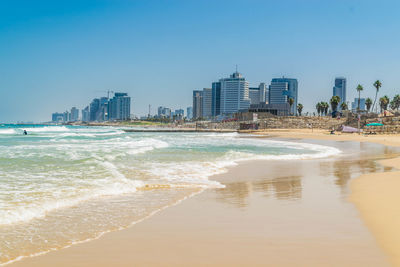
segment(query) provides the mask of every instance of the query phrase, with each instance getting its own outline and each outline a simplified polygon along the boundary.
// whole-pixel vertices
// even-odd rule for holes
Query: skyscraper
[[[259,83],[261,84],[257,87],[249,87],[249,92],[250,104],[255,105],[253,104],[267,103],[268,101],[268,92],[267,87],[265,83]]]
[[[283,104],[289,102],[289,98],[293,98],[294,102],[290,110],[290,114],[297,115],[298,91],[298,83],[297,79],[292,79],[282,77],[284,78],[276,78],[272,79],[271,84],[269,90],[269,104]]]
[[[187,113],[186,118],[190,120],[193,118],[193,107],[187,107]]]
[[[221,94],[221,83],[219,82],[213,82],[212,85],[212,115],[213,117],[217,116],[221,114],[220,112]]]
[[[78,121],[79,119],[79,109],[75,108],[77,107],[72,107],[71,110],[70,121]]]
[[[360,98],[360,110],[364,111],[365,109],[366,111],[366,99],[364,98]],[[358,107],[358,98],[354,98],[354,102],[352,102],[352,109],[355,113],[357,111]]]
[[[97,120],[97,116],[98,112],[100,109],[100,99],[96,98],[95,100],[94,98],[90,104],[89,119],[89,121],[95,121]]]
[[[184,110],[182,109],[176,109],[174,112],[175,118],[178,120],[180,120],[184,118]]]
[[[113,98],[109,100],[108,105],[108,120],[126,120],[130,119],[131,98],[129,97],[127,93],[115,93]]]
[[[159,107],[158,108],[158,112],[157,114],[159,118],[170,118],[171,116],[171,109],[166,107],[161,106]]]
[[[269,101],[268,88],[265,83],[260,83],[259,88],[259,93],[260,103],[268,103]]]
[[[203,113],[202,105],[203,91],[198,90],[194,90],[193,93],[193,118],[196,119],[201,117]]]
[[[88,122],[90,117],[89,117],[90,115],[89,110],[89,106],[86,106],[82,111],[82,121],[84,122]]]
[[[250,103],[251,105],[258,104],[261,102],[260,99],[260,88],[258,87],[249,87],[249,93]]]
[[[335,85],[333,88],[333,96],[339,96],[340,98],[339,109],[341,109],[340,106],[344,101],[346,104],[346,78],[342,77],[337,77],[335,80]]]
[[[212,115],[212,89],[210,88],[203,88],[202,107],[202,117],[205,118],[210,118]]]
[[[250,105],[249,92],[249,87],[248,83],[242,75],[236,71],[236,72],[231,75],[227,78],[220,79],[221,87],[221,114],[230,114],[238,112],[239,110],[248,109]]]
[[[64,113],[60,113],[56,112],[57,113],[53,113],[52,116],[52,122],[54,122],[59,123],[64,121]]]

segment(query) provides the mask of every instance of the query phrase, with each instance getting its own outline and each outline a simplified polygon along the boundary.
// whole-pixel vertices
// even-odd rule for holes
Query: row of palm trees
[[[381,112],[387,110],[389,106],[393,110],[399,110],[400,106],[400,95],[398,94],[390,101],[389,97],[385,95],[379,99],[379,104]],[[366,98],[365,105],[368,113],[375,108],[379,90],[382,86],[382,83],[378,80],[373,83],[376,90],[374,101],[370,98]],[[329,107],[328,103],[323,101],[316,104],[316,107],[318,115],[327,115]],[[339,96],[333,96],[330,100],[330,104],[332,111],[337,111],[337,107],[338,107],[341,100]],[[360,107],[361,93],[363,90],[363,86],[359,84],[356,88],[358,95],[358,102],[357,111],[360,112]],[[348,105],[344,102],[340,104],[341,110],[348,110]]]

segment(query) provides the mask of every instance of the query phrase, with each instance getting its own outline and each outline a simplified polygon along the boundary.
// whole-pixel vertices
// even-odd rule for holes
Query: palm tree
[[[390,101],[390,108],[391,110],[395,110],[397,107],[396,106],[396,102],[394,98]]]
[[[288,97],[288,102],[290,106],[290,113],[292,114],[291,110],[292,112],[292,107],[294,103],[294,99],[290,97],[289,99]]]
[[[373,85],[376,89],[376,93],[372,109],[372,113],[373,112],[377,98],[377,97],[379,90],[382,86],[381,82],[378,80],[376,80]]]
[[[373,103],[372,104],[372,99],[371,98],[367,98],[365,102],[365,103],[367,110],[367,114],[369,112]]]
[[[398,94],[394,96],[393,100],[395,105],[395,109],[398,110],[400,106],[400,95]]]
[[[303,108],[303,106],[300,102],[297,106],[297,110],[299,114],[299,116],[301,116]]]
[[[322,109],[321,101],[320,103],[319,101],[316,105],[316,109],[317,109],[318,116],[320,116]]]
[[[348,109],[348,106],[346,102],[342,102],[340,106],[341,110],[343,110],[343,111]]]
[[[359,113],[360,109],[360,95],[362,90],[363,92],[363,86],[359,84],[358,85],[356,89],[359,95],[358,102],[358,106],[357,110]]]
[[[326,116],[328,112],[329,106],[330,105],[326,102],[322,102],[323,111],[325,115]]]
[[[389,100],[388,96],[384,95],[386,96],[381,97],[379,100],[380,105],[381,109],[381,112],[385,111],[386,110],[387,110],[388,105],[390,102],[390,98]]]
[[[331,100],[330,98],[330,102],[332,110],[332,111],[336,111],[339,104],[341,100],[339,96],[332,96]]]

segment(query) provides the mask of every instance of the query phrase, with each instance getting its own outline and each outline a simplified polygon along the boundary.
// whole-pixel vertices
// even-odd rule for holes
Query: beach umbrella
[[[381,123],[370,123],[365,126],[383,126],[383,124]]]

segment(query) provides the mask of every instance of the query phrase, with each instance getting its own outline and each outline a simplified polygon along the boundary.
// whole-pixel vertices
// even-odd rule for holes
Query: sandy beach
[[[400,138],[390,136],[328,135],[323,131],[306,132],[273,131],[266,134],[274,138],[293,138],[338,147],[345,153],[338,158],[311,160],[283,161],[256,161],[246,162],[230,168],[228,172],[211,178],[219,181],[227,186],[222,189],[208,189],[127,229],[109,233],[98,239],[36,257],[26,258],[9,266],[203,266],[262,266],[382,266],[399,265],[400,230],[396,229],[400,222],[400,209],[393,203],[400,203],[397,189],[399,174],[395,169],[399,161],[393,158],[400,151],[382,145],[395,146],[400,144]]]

